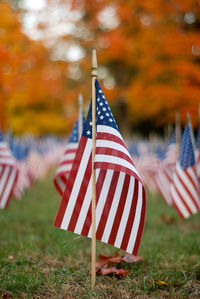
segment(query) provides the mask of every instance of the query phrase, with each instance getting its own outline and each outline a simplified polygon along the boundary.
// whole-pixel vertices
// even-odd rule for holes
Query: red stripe
[[[72,160],[65,160],[59,164],[58,170],[59,172],[59,167],[63,165],[72,164],[74,159],[70,159]]]
[[[120,248],[126,250],[130,236],[134,220],[135,216],[136,208],[138,200],[138,182],[139,181],[135,180],[134,192],[132,200],[131,207],[129,211],[129,214],[126,226],[124,233],[124,234]],[[129,200],[128,198],[127,200]]]
[[[97,230],[96,234],[96,238],[99,240],[101,240],[105,227],[108,217],[113,200],[115,192],[116,187],[118,182],[120,172],[114,172],[113,175],[110,185],[107,197],[101,217]]]
[[[8,203],[9,204],[13,194],[13,190],[17,181],[18,173],[18,172],[17,170],[12,186],[10,192],[8,195],[7,201],[5,207],[6,209],[8,207]]]
[[[96,150],[96,155],[100,154],[112,156],[121,158],[130,163],[134,166],[132,159],[126,154],[118,150],[104,147],[97,147]]]
[[[77,146],[71,149],[68,149],[65,151],[63,156],[65,156],[67,154],[76,153],[77,147],[78,149],[78,143]]]
[[[9,180],[10,175],[12,171],[12,169],[8,166],[6,166],[4,170],[4,172],[6,168],[9,168],[8,175],[7,173],[6,181],[4,183],[1,195],[1,199],[3,199],[4,194],[6,190],[8,187],[7,185]],[[9,199],[10,192],[12,191],[9,191],[9,192],[6,199],[4,206],[5,208],[7,204],[7,200]]]
[[[172,202],[173,205],[180,217],[183,219],[185,218],[183,214],[182,214],[175,201],[172,194],[171,189],[170,190],[170,194]],[[173,186],[175,189],[174,185]]]
[[[188,211],[191,216],[192,213],[189,207],[178,190],[174,182],[173,185],[175,189],[177,194],[178,194],[180,201],[182,201],[183,205],[185,205],[185,207]],[[178,178],[179,178],[177,171],[176,173]],[[179,209],[177,205],[178,203],[176,205],[178,209],[177,211],[179,211]],[[175,202],[175,198],[173,201]]]
[[[199,207],[196,202],[193,196],[189,190],[186,184],[179,175],[178,171],[177,173],[176,171],[177,175],[177,176],[183,187],[187,192],[189,196],[189,197],[194,204],[197,209],[198,211],[199,209]],[[182,199],[185,203],[188,208],[189,208],[188,204],[186,204],[185,200],[181,197]],[[188,176],[185,171],[183,172],[186,174],[187,178]],[[192,210],[191,213],[192,215]]]
[[[199,194],[199,190],[198,186],[192,178],[188,171],[188,169],[185,170],[186,175],[193,186],[197,193],[198,194]],[[192,165],[191,170],[196,178],[197,183],[198,181],[197,174],[195,166],[193,166]]]
[[[100,168],[101,169],[109,169],[114,170],[119,172],[123,172],[132,176],[141,182],[141,180],[137,175],[137,174],[128,168],[121,165],[117,165],[113,163],[103,162],[95,162],[94,164],[94,168],[96,169]]]
[[[116,237],[120,223],[124,208],[128,191],[129,187],[130,180],[130,176],[126,174],[124,181],[124,182],[121,194],[120,199],[115,217],[112,228],[108,241],[109,244],[114,245]]]
[[[139,248],[144,227],[145,218],[146,208],[146,197],[145,190],[142,185],[142,207],[140,221],[139,228],[138,230],[136,239],[134,247],[132,254],[137,255]]]
[[[56,217],[54,221],[54,225],[58,227],[60,227],[66,210],[71,192],[72,190],[74,181],[78,171],[80,164],[85,148],[86,144],[88,139],[86,137],[82,136],[80,140],[79,145],[74,161],[69,177],[67,183],[65,190],[63,194],[62,200],[59,207]]]
[[[91,202],[90,205],[88,209],[87,215],[85,219],[85,220],[81,233],[81,235],[88,236],[89,230],[90,230],[92,215],[92,211],[91,206],[92,208]],[[105,170],[100,170],[100,171],[96,184],[96,205],[98,202],[101,190],[106,174],[107,171]]]
[[[82,182],[82,184],[80,181],[80,187],[78,195],[76,199],[76,203],[74,207],[74,209],[71,216],[71,219],[68,226],[67,230],[71,231],[73,232],[75,228],[80,212],[84,199],[90,179],[92,171],[92,154],[91,152],[87,165]]]
[[[106,133],[98,132],[97,135],[97,140],[106,140],[115,142],[122,145],[123,146],[127,149],[126,145],[125,144],[122,139],[112,134],[108,133]]]

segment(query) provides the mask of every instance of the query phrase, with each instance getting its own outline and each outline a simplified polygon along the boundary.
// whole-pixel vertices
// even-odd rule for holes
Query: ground
[[[189,298],[200,298],[200,213],[182,221],[171,207],[167,207],[158,195],[147,193],[147,213],[145,227],[140,249],[138,254],[144,257],[144,261],[138,263],[122,265],[131,272],[128,277],[120,278],[113,276],[97,277],[95,292],[91,292],[90,283],[91,240],[76,235],[56,228],[52,225],[61,198],[55,189],[52,182],[53,176],[53,171],[45,180],[34,184],[24,195],[21,200],[12,200],[8,209],[0,211],[0,225],[1,229],[0,246],[0,297],[5,298],[84,298]],[[97,242],[97,252],[106,255],[114,254],[117,250],[111,246]]]

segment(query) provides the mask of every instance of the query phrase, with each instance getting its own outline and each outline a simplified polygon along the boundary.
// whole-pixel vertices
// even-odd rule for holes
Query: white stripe
[[[3,173],[0,181],[0,199],[1,199],[4,187],[7,180],[10,169],[10,168],[11,167],[7,166],[3,169]]]
[[[89,207],[91,203],[92,185],[92,177],[90,177],[90,180],[87,189],[84,199],[79,215],[74,232],[78,234],[81,234],[82,229],[85,222]],[[97,171],[96,169],[96,182],[97,180],[100,172],[99,168]]]
[[[98,226],[100,221],[104,206],[106,201],[110,186],[111,182],[114,172],[113,170],[107,170],[106,175],[104,180],[103,185],[101,189],[101,194],[100,192],[98,203],[96,207],[96,230]],[[92,236],[92,226],[91,226],[89,231],[88,236]]]
[[[184,186],[180,181],[176,173],[175,172],[174,179],[174,184],[177,189],[181,195],[183,199],[189,207],[191,209],[192,213],[195,213],[197,210],[192,200],[191,199],[191,198]],[[184,183],[185,185],[185,182]]]
[[[12,169],[11,173],[4,192],[3,195],[1,202],[1,206],[5,207],[8,199],[9,199],[10,192],[12,191],[13,185],[16,177],[17,171],[16,167],[15,169]]]
[[[143,191],[142,184],[138,181],[139,186],[138,187],[138,197],[136,210],[133,224],[129,240],[126,251],[130,253],[132,253],[135,243],[139,227],[141,218],[141,213],[143,200],[143,196],[142,195]]]
[[[73,160],[75,156],[76,153],[76,149],[74,153],[66,153],[62,158],[60,162],[61,163],[64,161],[69,160]]]
[[[56,180],[56,182],[61,190],[63,193],[65,189],[65,185],[61,178],[57,176],[55,180]]]
[[[125,230],[129,215],[133,199],[135,184],[135,180],[132,176],[130,179],[130,180],[128,192],[125,205],[124,208],[122,216],[118,230],[116,238],[114,245],[115,246],[119,248],[120,248],[121,243],[124,236]]]
[[[177,165],[177,172],[181,178],[184,183],[187,187],[194,198],[198,198],[198,194],[197,194],[195,189],[194,188],[192,184],[185,173],[180,166],[178,162]],[[188,168],[186,171],[187,171],[190,169]]]
[[[110,235],[114,220],[115,216],[118,206],[122,191],[125,178],[125,173],[121,172],[120,172],[117,185],[116,188],[114,196],[107,220],[104,231],[102,237],[101,241],[107,243]]]
[[[59,166],[59,167],[56,173],[57,174],[64,173],[70,171],[72,166],[72,163],[68,164],[64,165],[66,164]]]
[[[113,156],[106,155],[100,154],[96,154],[95,158],[95,162],[106,162],[108,163],[117,165],[125,167],[129,169],[135,173],[136,173],[138,177],[139,175],[137,171],[133,165],[127,161],[121,158]]]
[[[124,141],[121,135],[118,130],[115,129],[109,126],[99,125],[97,125],[97,133],[106,133],[114,135],[118,137],[124,142]]]
[[[174,186],[175,185],[171,185],[170,192],[174,202],[175,202],[175,203],[177,207],[180,211],[181,213],[184,217],[185,218],[189,217],[190,215],[189,211],[186,208],[179,196]]]
[[[78,147],[76,146],[79,144],[75,143],[68,143],[65,148],[65,152],[68,150],[70,150]]]
[[[130,155],[125,147],[118,143],[113,141],[105,140],[97,139],[96,145],[97,149],[99,147],[100,149],[100,147],[104,148],[108,148],[112,149],[117,150],[125,154],[132,160],[132,159]]]
[[[67,229],[72,215],[77,198],[79,192],[80,186],[85,174],[85,172],[89,158],[91,153],[92,143],[92,139],[87,139],[87,140],[84,151],[79,167],[75,180],[70,196],[68,204],[62,221],[61,226],[62,229]]]

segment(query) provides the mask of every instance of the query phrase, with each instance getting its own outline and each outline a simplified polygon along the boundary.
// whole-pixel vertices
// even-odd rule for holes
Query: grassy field
[[[59,204],[60,198],[52,183],[53,172],[45,181],[35,183],[31,190],[27,191],[20,201],[12,200],[8,209],[0,212],[0,296],[4,298],[112,298],[120,299],[127,298],[200,298],[200,213],[184,221],[180,220],[172,208],[167,207],[159,197],[148,195],[147,200],[147,214],[145,228],[139,253],[145,260],[136,264],[126,264],[125,268],[131,271],[129,276],[120,279],[114,276],[103,277],[97,276],[96,290],[92,293],[90,289],[90,262],[91,242],[86,238],[78,237],[74,234],[57,229],[52,224]],[[106,255],[115,253],[117,249],[101,243],[97,243],[97,252]],[[163,221],[163,216],[170,216],[172,221],[167,222]],[[159,285],[158,280],[164,281],[167,285]]]

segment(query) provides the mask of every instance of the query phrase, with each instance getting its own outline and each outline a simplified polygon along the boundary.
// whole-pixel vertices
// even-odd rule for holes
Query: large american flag
[[[79,117],[74,126],[70,137],[65,149],[64,154],[61,160],[55,175],[54,182],[56,188],[61,195],[63,195],[63,194],[69,174],[73,163],[78,146],[79,140],[82,133],[85,121],[83,113],[82,114],[82,110],[79,116]]]
[[[172,202],[174,206],[181,218],[186,218],[193,214],[194,214],[200,210],[200,198],[199,187],[196,168],[195,161],[195,156],[191,136],[191,130],[188,124],[184,132],[182,139],[181,145],[180,156],[178,162],[176,163],[176,167],[175,172],[173,176],[173,180],[170,187],[170,195],[172,199]]]
[[[144,226],[146,203],[145,191],[139,176],[116,124],[107,102],[97,80],[96,81],[96,92],[97,132],[95,161],[96,177],[96,238],[101,241],[107,243],[136,255],[138,251]],[[85,127],[82,134],[73,164],[62,199],[57,215],[54,222],[54,225],[65,230],[71,231],[84,236],[91,237],[92,233],[91,218],[92,175],[92,110],[90,105]]]
[[[1,135],[0,137],[0,208],[3,209],[7,207],[9,203],[17,178],[18,172],[17,163],[10,150],[7,143],[3,140]]]

